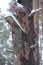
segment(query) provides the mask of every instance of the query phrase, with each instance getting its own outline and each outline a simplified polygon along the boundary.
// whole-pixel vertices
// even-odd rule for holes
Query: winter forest
[[[0,0],[0,65],[43,65],[43,0]]]

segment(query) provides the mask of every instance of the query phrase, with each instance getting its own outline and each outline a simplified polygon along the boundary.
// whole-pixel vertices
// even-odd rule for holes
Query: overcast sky
[[[11,0],[0,0],[0,5],[1,11],[5,12],[6,10],[9,6],[10,5],[8,5],[10,1],[13,1]]]

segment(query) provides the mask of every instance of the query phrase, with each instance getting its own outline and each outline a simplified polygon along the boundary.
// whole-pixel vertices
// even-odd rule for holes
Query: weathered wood
[[[5,19],[13,28],[13,26],[17,26],[17,25],[14,21],[12,17],[8,16],[10,17],[6,17]]]

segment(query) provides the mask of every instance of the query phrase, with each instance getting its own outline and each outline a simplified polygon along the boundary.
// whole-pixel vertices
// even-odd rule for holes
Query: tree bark
[[[36,36],[35,34],[34,27],[33,16],[30,18],[30,25],[29,23],[30,27],[29,25],[30,29],[29,34],[28,34],[25,36],[23,33],[23,40],[25,38],[25,41],[27,40],[29,45],[30,46],[35,44],[35,40],[34,40]],[[33,4],[32,0],[18,0],[19,3],[23,4],[27,11],[26,12],[27,15],[30,13],[33,8],[32,5],[33,5],[32,2]],[[28,58],[29,58],[28,63],[25,61],[24,62],[22,65],[26,65],[24,64],[29,65],[35,65],[35,60],[34,62],[35,59],[34,54],[35,48],[34,48],[30,50],[30,54]],[[25,51],[24,47],[25,43],[23,43],[23,48]],[[25,37],[27,36],[27,38]],[[29,51],[28,50],[28,52],[29,52]],[[25,62],[26,62],[26,63],[25,64]],[[24,41],[23,41],[23,42],[24,42]]]
[[[39,65],[39,51],[38,40],[38,31],[39,31],[38,27],[39,23],[38,25],[39,21],[39,14],[38,11],[35,15],[34,13],[34,29],[37,35],[36,40],[35,38],[37,45],[35,49],[36,57],[36,65]],[[39,7],[39,0],[33,0],[33,9],[38,9]]]
[[[30,46],[35,45],[36,41],[35,42],[36,34],[34,30],[34,27],[33,16],[29,18],[28,21],[28,23],[30,19],[29,27],[30,29],[28,32],[28,34],[26,34],[22,32],[23,39],[22,37],[23,43],[23,53],[22,53],[18,56],[21,58],[18,58],[18,62],[20,62],[22,63],[18,65],[36,65],[34,51],[35,53],[35,48],[30,48]],[[33,1],[31,0],[18,0],[19,3],[23,4],[25,8],[27,10],[26,13],[27,17],[28,15],[31,11],[33,9],[32,5],[33,7]],[[15,32],[11,31],[13,32],[12,36],[13,35],[14,37],[15,33],[14,35]],[[22,22],[24,22],[23,19],[22,20],[21,18]],[[15,37],[12,38],[15,39]],[[14,39],[13,42],[15,42]],[[25,19],[24,18],[24,20],[25,20]],[[35,18],[35,20],[36,20],[36,19]],[[27,21],[27,20],[26,19],[26,21]],[[35,24],[36,26],[36,23]],[[28,28],[27,29],[28,31]],[[39,60],[39,59],[38,58],[38,60]],[[37,65],[38,65],[38,64],[37,63]]]

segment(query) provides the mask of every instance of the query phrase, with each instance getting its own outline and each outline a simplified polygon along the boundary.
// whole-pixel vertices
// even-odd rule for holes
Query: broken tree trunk
[[[25,38],[25,41],[28,41],[28,44],[33,45],[35,44],[35,40],[36,34],[35,36],[34,26],[33,17],[31,17],[30,20],[30,25],[29,23],[30,27],[29,25],[30,30],[28,35],[27,33],[26,37],[24,33],[23,35],[23,39]],[[26,60],[24,58],[24,63],[21,65],[35,65],[34,59],[35,60],[34,54],[35,48],[34,48],[30,50],[30,54],[28,58],[29,58],[29,61],[28,59],[26,63]],[[27,9],[26,13],[27,15],[31,12],[32,8],[32,0],[27,1],[29,0],[21,0],[23,1],[19,0],[17,1],[22,4],[23,4],[26,9]],[[24,47],[25,43],[24,43],[24,39],[23,41],[23,48],[25,52],[25,48],[27,47]],[[29,52],[29,51],[28,50],[28,52]],[[22,57],[21,56],[21,58],[22,58]]]
[[[33,16],[27,19],[27,17],[26,16],[31,12],[32,9],[32,0],[20,0],[18,2],[24,5],[24,6],[28,10],[26,11],[26,15],[25,15],[25,13],[23,13],[23,16],[22,13],[19,12],[23,17],[20,17],[20,22],[21,22],[21,25],[24,29],[26,29],[26,31],[28,31],[28,33],[24,33],[24,32],[22,32],[22,36],[24,37],[22,39],[23,40],[23,44],[22,44],[23,45],[23,53],[20,54],[19,55],[20,58],[18,59],[18,62],[21,62],[21,64],[18,65],[36,65],[36,63],[35,60],[36,58],[35,58],[35,53],[34,52],[35,52],[35,48],[30,48],[30,46],[35,45],[36,41],[35,42],[36,34],[34,30],[34,22],[33,22]],[[13,43],[16,44],[14,43],[15,42],[15,32],[14,27],[12,32],[13,32],[12,37],[13,37]],[[29,22],[28,24],[26,22]],[[29,28],[29,31],[28,31],[28,28]],[[22,22],[25,22],[25,23]],[[22,25],[22,24],[24,24]],[[26,25],[24,26],[24,25]],[[25,27],[25,26],[27,26]],[[19,16],[18,16],[19,17]],[[23,18],[24,17],[24,18]],[[30,21],[30,22],[29,21]],[[29,27],[28,27],[29,26]],[[26,28],[27,28],[27,29]],[[13,47],[14,48],[14,47]]]

